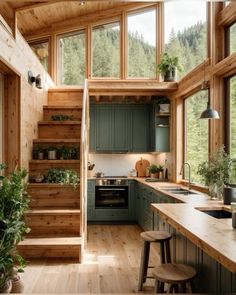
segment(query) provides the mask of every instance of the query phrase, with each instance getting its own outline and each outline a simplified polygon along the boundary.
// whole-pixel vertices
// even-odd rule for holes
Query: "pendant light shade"
[[[208,100],[207,109],[203,111],[200,117],[200,119],[219,119],[219,115],[217,111],[210,108],[210,104]]]
[[[200,119],[219,119],[219,115],[218,112],[210,107],[210,104],[209,91],[208,92],[208,100],[207,107],[201,114]],[[209,84],[207,80],[206,82],[205,75],[205,62],[204,64],[204,79],[201,85],[201,90],[210,90],[209,89]]]

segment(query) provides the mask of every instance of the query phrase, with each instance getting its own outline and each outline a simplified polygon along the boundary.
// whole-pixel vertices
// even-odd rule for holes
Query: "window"
[[[29,44],[31,48],[37,56],[45,69],[48,73],[49,69],[49,41],[47,40],[39,41],[32,43]]]
[[[201,112],[205,110],[207,106],[208,96],[208,90],[202,90],[193,95],[189,97],[185,101],[185,162],[189,163],[191,167],[191,181],[198,183],[201,183],[201,177],[197,174],[198,166],[201,163],[208,160],[208,120],[200,119]]]
[[[83,85],[85,77],[85,66],[86,62],[85,45],[86,38],[84,29],[80,31],[75,33],[74,33],[61,36],[58,38],[59,46],[58,45],[59,50],[58,67],[59,71],[59,75],[58,80],[61,85]]]
[[[228,147],[229,151],[233,158],[236,158],[236,76],[234,76],[228,80],[229,84],[228,83],[229,87],[229,113],[227,125],[229,129],[228,136]]]
[[[3,76],[0,72],[0,165],[3,161],[3,88],[4,90],[3,83]]]
[[[206,19],[207,5],[205,1],[188,1],[179,0],[177,1],[166,1],[164,5],[165,33],[165,51],[169,53],[172,56],[178,56],[181,64],[183,68],[183,72],[178,75],[181,78],[205,60],[207,56],[207,32]]]
[[[102,25],[97,26],[92,29],[92,77],[112,77],[116,78],[120,77],[120,26],[119,22],[115,22],[117,23],[113,23]]]
[[[231,55],[232,53],[236,52],[236,23],[233,24],[226,29],[227,43],[227,55]]]
[[[145,78],[156,78],[156,9],[148,9],[141,12],[138,12],[129,14],[127,19],[128,29],[128,77]]]

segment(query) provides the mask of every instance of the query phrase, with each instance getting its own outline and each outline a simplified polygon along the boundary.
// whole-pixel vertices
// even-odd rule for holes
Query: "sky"
[[[173,0],[171,1],[165,1],[164,8],[165,6],[165,43],[168,42],[169,36],[173,27],[175,32],[182,31],[186,28],[200,21],[206,21],[206,2],[203,0],[192,0],[189,6],[190,0]],[[155,28],[155,14],[154,10],[152,10],[142,14],[130,14],[128,18],[128,30],[132,32],[138,31],[139,33],[143,35],[144,40],[150,44],[155,46],[156,39],[155,38],[155,31],[152,29]]]

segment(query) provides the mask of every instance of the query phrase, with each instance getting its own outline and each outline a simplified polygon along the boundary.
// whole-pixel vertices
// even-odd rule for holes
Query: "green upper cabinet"
[[[113,109],[109,106],[111,105],[96,105],[95,116],[95,134],[96,142],[95,147],[96,145],[96,151],[111,151],[113,148]]]
[[[122,152],[128,152],[129,150],[130,143],[129,142],[130,129],[129,122],[129,109],[127,106],[121,105],[115,105],[113,109],[114,126],[113,131],[113,151]]]
[[[103,152],[148,152],[150,148],[149,147],[149,105],[119,104],[95,104],[90,106],[90,151]]]
[[[131,127],[132,125],[131,132],[131,136],[132,140],[130,150],[133,152],[147,152],[149,149],[149,109],[148,105],[137,105],[132,107],[131,112]]]

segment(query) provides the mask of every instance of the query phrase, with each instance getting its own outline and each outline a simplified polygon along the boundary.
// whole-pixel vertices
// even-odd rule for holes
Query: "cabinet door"
[[[113,147],[113,136],[112,138],[113,130],[113,106],[111,105],[98,105],[100,106],[96,106],[96,150],[99,151],[112,151]]]
[[[148,129],[149,117],[148,106],[146,105],[140,105],[138,106],[133,106],[132,111],[132,135],[131,133],[132,140],[132,144],[131,151],[134,152],[146,152],[148,151],[149,139],[149,131],[148,133],[149,127]]]
[[[156,151],[161,152],[169,152],[170,150],[169,132],[169,127],[156,127]]]
[[[113,141],[113,151],[119,151],[128,152],[129,150],[129,137],[128,135],[130,131],[129,129],[128,114],[128,108],[125,106],[118,105],[114,105],[114,122]]]
[[[95,141],[96,143],[95,132],[95,107],[94,105],[90,105],[90,138],[89,147],[89,151],[94,151],[96,150]]]

